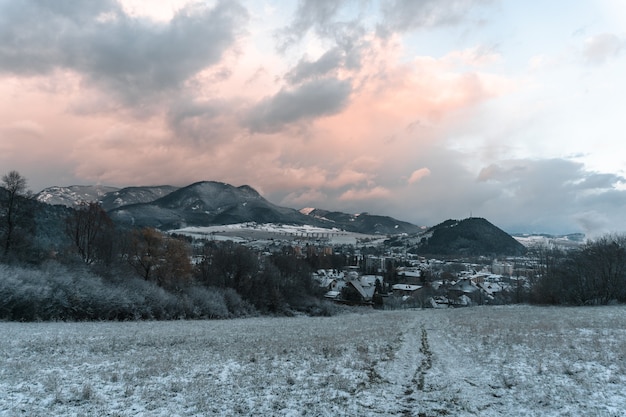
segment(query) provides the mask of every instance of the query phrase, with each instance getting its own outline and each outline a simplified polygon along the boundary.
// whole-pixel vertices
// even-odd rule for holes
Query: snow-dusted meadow
[[[513,306],[437,310],[365,311],[327,318],[258,318],[216,321],[58,323],[0,323],[0,415],[129,416],[283,415],[410,416],[621,416],[626,414],[626,307],[582,308],[552,308]]]
[[[195,239],[218,240],[231,240],[239,243],[265,241],[276,239],[291,241],[314,239],[322,239],[331,245],[354,245],[361,241],[377,241],[382,242],[387,236],[363,234],[336,229],[330,229],[306,225],[299,226],[276,224],[260,224],[252,223],[245,223],[211,226],[191,226],[170,231],[168,232],[188,236]]]

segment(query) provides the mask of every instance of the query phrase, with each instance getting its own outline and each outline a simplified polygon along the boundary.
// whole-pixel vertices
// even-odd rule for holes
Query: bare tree
[[[2,231],[2,239],[3,253],[5,257],[9,254],[15,242],[15,232],[18,221],[19,207],[19,197],[27,195],[27,180],[18,172],[14,170],[6,174],[2,178],[1,185],[4,189],[0,203],[2,223],[1,227]]]
[[[89,265],[98,260],[107,260],[108,249],[111,245],[111,236],[113,228],[113,223],[103,208],[98,203],[92,202],[81,204],[66,220],[66,234],[71,239],[74,246],[84,263]]]

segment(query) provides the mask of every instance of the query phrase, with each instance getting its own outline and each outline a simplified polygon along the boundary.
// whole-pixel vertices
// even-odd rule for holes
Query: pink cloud
[[[419,169],[414,171],[409,178],[407,182],[410,184],[414,184],[418,182],[422,179],[428,176],[430,176],[431,172],[428,168],[421,168]]]
[[[392,196],[392,191],[384,187],[376,186],[372,188],[350,189],[343,193],[338,199],[344,201],[365,200],[369,200],[385,198]]]
[[[281,200],[280,204],[290,207],[300,208],[309,205],[314,205],[328,200],[328,195],[318,190],[306,190],[301,192],[299,191],[293,192],[289,194]]]
[[[275,76],[282,73],[278,56],[268,57],[260,74],[258,64],[261,54],[251,43],[241,43],[242,54],[238,62],[234,52],[226,52],[221,62],[197,74],[183,89],[171,97],[162,97],[145,107],[125,109],[101,91],[84,86],[80,77],[70,72],[59,74],[56,86],[49,78],[0,84],[0,93],[18,98],[11,103],[0,104],[0,127],[16,120],[32,120],[41,127],[45,139],[36,143],[40,156],[32,155],[27,161],[42,161],[57,153],[63,155],[54,162],[81,181],[116,185],[183,184],[205,179],[252,185],[260,191],[298,202],[334,195],[345,201],[388,196],[403,172],[431,147],[444,140],[442,127],[451,121],[446,117],[459,109],[472,106],[510,90],[511,82],[488,73],[468,70],[468,66],[480,67],[483,59],[494,59],[474,51],[462,51],[440,58],[419,57],[408,63],[402,61],[403,51],[398,40],[391,38],[384,44],[371,37],[359,67],[339,69],[336,74],[342,82],[352,86],[349,98],[336,114],[298,120],[270,132],[251,133],[242,122],[242,116],[264,98],[280,92],[285,80]],[[232,72],[228,77],[215,77],[216,71],[221,73],[227,63]],[[18,154],[23,144],[14,143]]]

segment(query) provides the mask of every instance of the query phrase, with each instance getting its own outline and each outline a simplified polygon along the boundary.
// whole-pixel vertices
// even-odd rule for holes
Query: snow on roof
[[[451,289],[464,292],[465,293],[470,293],[478,290],[478,287],[477,287],[470,281],[466,279],[462,279],[464,280],[460,280],[451,287]]]
[[[405,284],[394,284],[392,287],[393,290],[404,291],[415,291],[423,287],[422,286]]]
[[[323,278],[323,279],[319,281],[321,287],[328,287],[335,282],[336,282],[336,280],[332,278]]]
[[[350,281],[347,285],[352,285],[359,293],[364,300],[371,300],[373,296],[375,291],[375,287],[368,287],[364,288],[360,283],[359,281]]]

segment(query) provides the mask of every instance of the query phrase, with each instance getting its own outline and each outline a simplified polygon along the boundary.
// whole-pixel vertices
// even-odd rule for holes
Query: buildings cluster
[[[509,302],[517,302],[520,293],[528,289],[528,278],[521,276],[517,276],[514,262],[495,260],[488,264],[481,264],[445,261],[417,257],[409,262],[388,256],[382,257],[370,256],[362,258],[362,264],[341,269],[320,269],[313,273],[313,279],[325,292],[325,298],[344,303],[372,305],[384,308],[417,308],[431,307],[436,308],[466,306],[480,304],[501,304]]]

